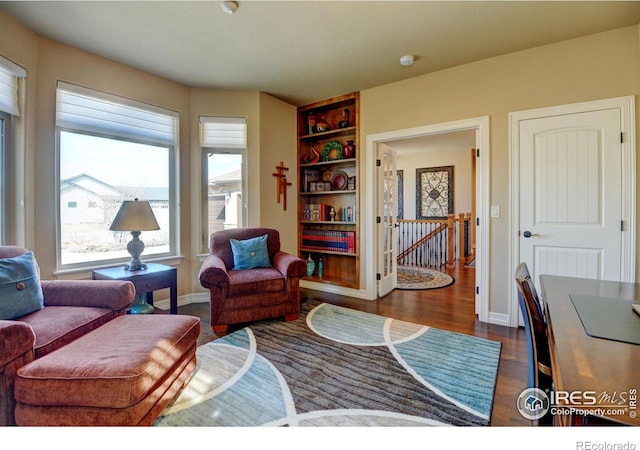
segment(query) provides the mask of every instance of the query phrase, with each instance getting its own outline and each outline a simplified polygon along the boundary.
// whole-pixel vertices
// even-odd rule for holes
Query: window
[[[200,117],[203,184],[202,189],[202,227],[203,231],[202,240],[203,250],[208,249],[208,239],[211,233],[225,229],[245,227],[246,221],[245,173],[246,145],[246,120],[242,118],[208,117]]]
[[[110,226],[123,200],[148,200],[160,226],[159,231],[142,231],[140,238],[146,245],[142,258],[177,255],[175,184],[175,145],[177,137],[177,114],[134,101],[60,82],[57,89],[58,187],[58,269],[78,268],[129,260],[126,246],[131,237],[130,233],[109,231]]]
[[[11,138],[12,118],[20,116],[20,104],[21,81],[26,75],[26,71],[21,67],[0,55],[0,245],[9,242],[10,226],[9,219],[12,215],[10,209],[9,193],[12,183],[18,183],[17,176],[11,168],[13,159]]]

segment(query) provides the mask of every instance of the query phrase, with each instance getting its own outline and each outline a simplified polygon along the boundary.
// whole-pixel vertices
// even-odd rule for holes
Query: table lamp
[[[137,197],[134,201],[124,201],[112,223],[110,229],[112,231],[131,231],[132,238],[127,245],[127,249],[132,257],[130,263],[125,266],[125,270],[134,271],[144,270],[148,267],[140,261],[140,256],[143,252],[145,247],[143,242],[139,238],[141,231],[160,230],[159,226],[148,201],[139,201]]]

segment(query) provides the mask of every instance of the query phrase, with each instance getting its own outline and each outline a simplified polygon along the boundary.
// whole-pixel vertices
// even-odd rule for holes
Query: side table
[[[131,271],[125,270],[124,266],[104,269],[94,270],[92,276],[94,280],[119,280],[130,281],[134,284],[136,292],[136,297],[146,294],[146,300],[149,305],[153,305],[153,291],[165,288],[170,288],[170,314],[177,314],[177,268],[155,263],[147,263],[147,270]]]

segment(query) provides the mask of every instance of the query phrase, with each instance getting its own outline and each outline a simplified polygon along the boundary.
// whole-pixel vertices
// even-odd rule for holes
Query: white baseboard
[[[372,300],[368,296],[367,291],[363,290],[348,288],[330,284],[322,283],[315,282],[306,280],[300,280],[300,287],[324,292],[336,294],[368,300]]]
[[[178,307],[183,306],[194,303],[208,303],[210,299],[209,293],[193,293],[191,294],[182,295],[178,297]],[[170,301],[167,297],[167,299],[158,300],[154,300],[154,306],[160,309],[165,310],[170,310]]]
[[[497,325],[501,325],[507,327],[511,327],[508,314],[490,312],[489,314],[488,323]]]

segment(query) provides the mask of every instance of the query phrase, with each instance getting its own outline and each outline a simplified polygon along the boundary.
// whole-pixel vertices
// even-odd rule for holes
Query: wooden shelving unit
[[[330,284],[348,288],[359,289],[360,285],[359,192],[359,159],[360,153],[359,130],[359,92],[349,94],[300,107],[297,112],[298,128],[298,178],[300,190],[298,194],[298,222],[299,256],[306,260],[310,255],[317,265],[313,275],[303,278],[308,281]],[[323,264],[322,278],[318,272],[318,262],[321,257]],[[355,150],[349,154],[348,142],[352,144]]]

